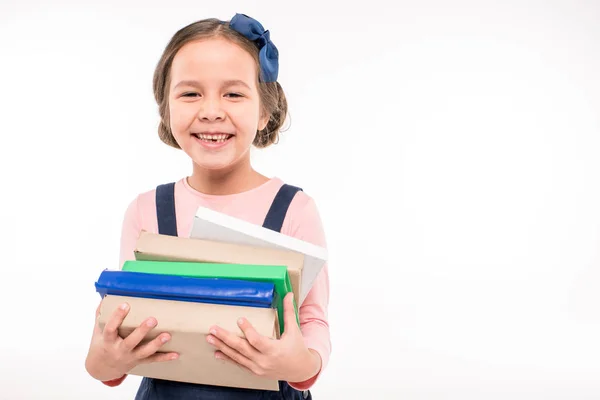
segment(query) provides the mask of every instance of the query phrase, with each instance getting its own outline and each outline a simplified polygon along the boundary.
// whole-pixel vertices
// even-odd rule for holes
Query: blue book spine
[[[158,299],[197,302],[215,304],[269,308],[274,306],[275,294],[274,285],[270,283],[218,278],[200,278],[126,271],[104,270],[95,284],[96,290],[102,297],[106,295],[117,295]]]

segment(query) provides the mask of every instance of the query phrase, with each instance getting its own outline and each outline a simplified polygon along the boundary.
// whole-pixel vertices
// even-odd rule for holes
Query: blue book
[[[275,291],[273,283],[217,278],[199,278],[149,273],[108,270],[104,270],[95,284],[96,290],[102,297],[106,295],[117,295],[158,299],[196,302],[218,304],[267,308],[274,307]]]

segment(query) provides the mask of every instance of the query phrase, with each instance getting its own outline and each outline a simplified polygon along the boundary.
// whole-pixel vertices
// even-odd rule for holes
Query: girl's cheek
[[[196,111],[192,109],[186,110],[172,110],[170,117],[172,127],[178,131],[188,129],[191,124],[193,124],[196,115]]]

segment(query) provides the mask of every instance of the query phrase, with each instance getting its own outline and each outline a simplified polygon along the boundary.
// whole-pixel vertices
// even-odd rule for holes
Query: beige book
[[[245,264],[268,265],[286,265],[296,301],[300,305],[301,280],[304,263],[304,254],[293,251],[274,249],[200,239],[196,239],[151,233],[143,231],[137,241],[134,253],[136,260],[145,261],[176,261]]]
[[[278,318],[276,309],[225,305],[110,295],[103,298],[100,311],[99,322],[101,330],[121,303],[127,302],[131,307],[119,330],[119,336],[125,338],[149,317],[155,317],[159,324],[143,339],[142,344],[150,341],[163,332],[171,333],[172,339],[160,348],[159,352],[176,352],[181,355],[177,360],[138,365],[128,372],[132,375],[199,384],[279,391],[278,381],[257,376],[245,369],[234,364],[225,362],[214,357],[215,348],[205,340],[211,326],[217,325],[243,338],[243,334],[236,321],[242,316],[248,319],[259,334],[272,338],[279,338]]]

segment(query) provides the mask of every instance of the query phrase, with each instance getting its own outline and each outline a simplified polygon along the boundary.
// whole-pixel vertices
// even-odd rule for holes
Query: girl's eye
[[[238,98],[243,97],[241,94],[237,93],[230,93],[226,94],[226,96],[234,98]]]
[[[194,97],[199,95],[196,93],[185,93],[181,96],[186,97]]]

